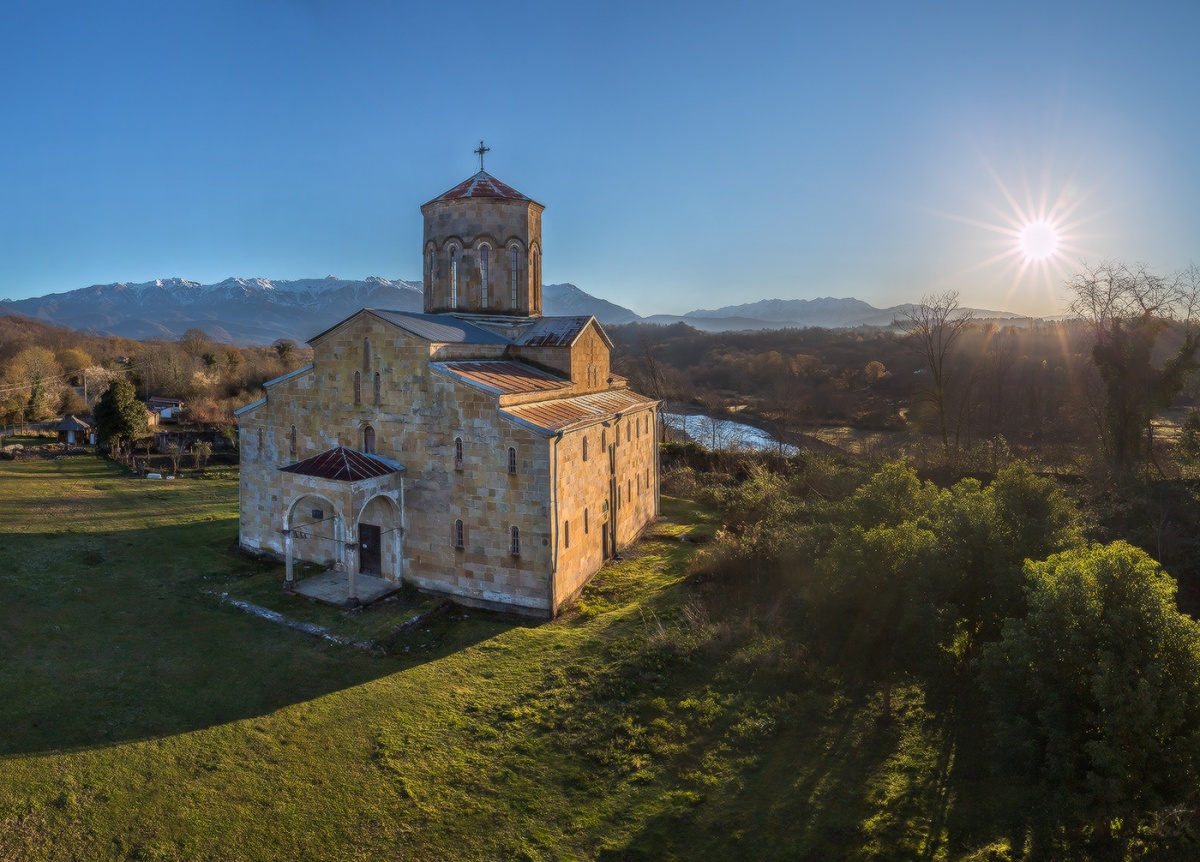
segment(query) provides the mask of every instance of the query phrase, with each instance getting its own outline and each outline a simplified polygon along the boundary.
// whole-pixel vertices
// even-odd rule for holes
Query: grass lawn
[[[901,691],[895,724],[877,725],[875,707],[815,678],[803,654],[753,619],[714,615],[685,576],[688,557],[715,526],[713,515],[686,501],[665,500],[668,517],[628,558],[600,573],[575,608],[550,624],[462,609],[439,615],[376,652],[337,646],[246,614],[219,600],[223,591],[362,638],[377,639],[426,601],[420,597],[352,615],[277,594],[282,570],[236,554],[237,487],[232,474],[170,482],[135,481],[104,460],[86,457],[0,464],[0,859],[794,859],[1019,858],[1020,830],[999,821],[1006,792],[966,773],[916,690]]]

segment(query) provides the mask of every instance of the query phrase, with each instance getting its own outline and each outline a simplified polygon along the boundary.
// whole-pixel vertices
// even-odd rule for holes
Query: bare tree
[[[907,336],[903,343],[912,353],[919,357],[930,376],[929,381],[920,391],[920,396],[933,408],[944,450],[949,453],[951,446],[949,424],[951,390],[956,381],[949,361],[954,345],[972,320],[971,314],[960,309],[958,291],[946,291],[942,293],[925,295],[918,306],[911,306],[907,312],[893,319],[893,324],[903,330]],[[961,410],[956,415],[955,446],[963,426],[964,417]]]
[[[1103,383],[1102,437],[1110,462],[1118,474],[1127,475],[1153,455],[1153,416],[1159,411],[1167,408],[1183,388],[1195,367],[1200,338],[1195,327],[1195,318],[1200,309],[1200,271],[1195,267],[1167,276],[1156,276],[1143,264],[1129,265],[1112,259],[1093,266],[1085,265],[1065,283],[1074,297],[1068,309],[1088,323],[1093,333],[1092,361]],[[1156,366],[1154,354],[1159,336],[1175,323],[1181,325],[1181,344],[1173,354]]]

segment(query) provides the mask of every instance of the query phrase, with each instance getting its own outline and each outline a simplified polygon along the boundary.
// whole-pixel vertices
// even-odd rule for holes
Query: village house
[[[95,432],[90,424],[72,415],[67,415],[55,425],[53,430],[57,433],[59,443],[69,445],[95,445]]]
[[[241,456],[240,545],[286,558],[289,587],[296,559],[314,562],[344,573],[348,602],[356,603],[365,585],[408,583],[474,605],[549,617],[574,596],[603,564],[633,542],[658,513],[657,402],[632,391],[610,368],[611,341],[594,317],[542,317],[541,218],[544,207],[483,171],[478,173],[423,206],[424,313],[365,308],[311,338],[314,362],[266,384],[266,396],[238,411]]]

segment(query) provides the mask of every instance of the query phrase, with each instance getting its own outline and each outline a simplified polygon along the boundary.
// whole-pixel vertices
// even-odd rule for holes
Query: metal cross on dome
[[[480,157],[480,171],[484,171],[484,154],[490,151],[491,148],[486,147],[481,139],[478,148],[473,151],[475,153]]]

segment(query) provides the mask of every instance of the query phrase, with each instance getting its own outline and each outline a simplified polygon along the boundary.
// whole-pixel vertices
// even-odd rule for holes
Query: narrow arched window
[[[431,246],[426,253],[426,267],[427,275],[426,290],[427,294],[431,294],[435,277],[436,266],[435,261],[436,261],[434,249]]]
[[[582,459],[584,462],[588,461],[589,456],[588,441],[587,437],[585,436],[582,441]]]
[[[508,474],[517,474],[517,455],[515,447],[508,447]]]
[[[516,310],[517,304],[519,269],[519,251],[518,246],[514,244],[510,249],[511,263],[510,262],[511,307]]]
[[[510,554],[514,557],[519,557],[521,552],[520,547],[520,537],[519,528],[513,525],[510,529]]]
[[[589,533],[589,512],[586,507],[583,514],[583,522],[585,535]]]
[[[450,252],[450,271],[451,290],[450,303],[451,307],[457,309],[458,305],[458,251],[457,247],[452,246]]]
[[[454,447],[454,463],[455,469],[461,471],[463,468],[463,442],[461,437],[455,438]]]
[[[369,337],[364,337],[363,342],[363,371],[369,371],[371,366],[370,359],[370,342]]]
[[[294,460],[297,456],[298,447],[297,445],[298,441],[296,425],[292,425],[290,431],[290,457]]]
[[[638,493],[641,494],[641,476],[639,473],[636,477],[637,487]]]
[[[630,442],[632,438],[632,428],[628,423],[626,426],[626,432],[627,442]]]
[[[381,405],[381,376],[379,372],[375,372],[374,377],[374,403],[377,407]]]
[[[569,549],[570,545],[570,529],[569,520],[564,520],[563,524],[564,548]]]
[[[375,454],[376,449],[375,442],[376,436],[375,431],[371,425],[365,425],[363,431],[363,451],[368,454]]]
[[[353,402],[356,406],[361,404],[361,373],[357,371],[354,373],[353,386]]]
[[[259,428],[257,434],[257,442],[258,448],[261,454],[263,448],[263,444],[264,434],[263,429]]]
[[[626,491],[627,491],[626,497],[632,501],[633,497],[632,490],[632,481],[627,479],[627,487]]]
[[[461,550],[465,547],[464,525],[462,519],[456,519],[454,523],[454,545],[456,549]]]
[[[489,306],[489,258],[490,248],[486,245],[482,245],[480,249],[481,302],[482,307],[486,310]]]
[[[607,440],[607,435],[606,431],[602,430],[602,449],[607,451],[608,447]]]

